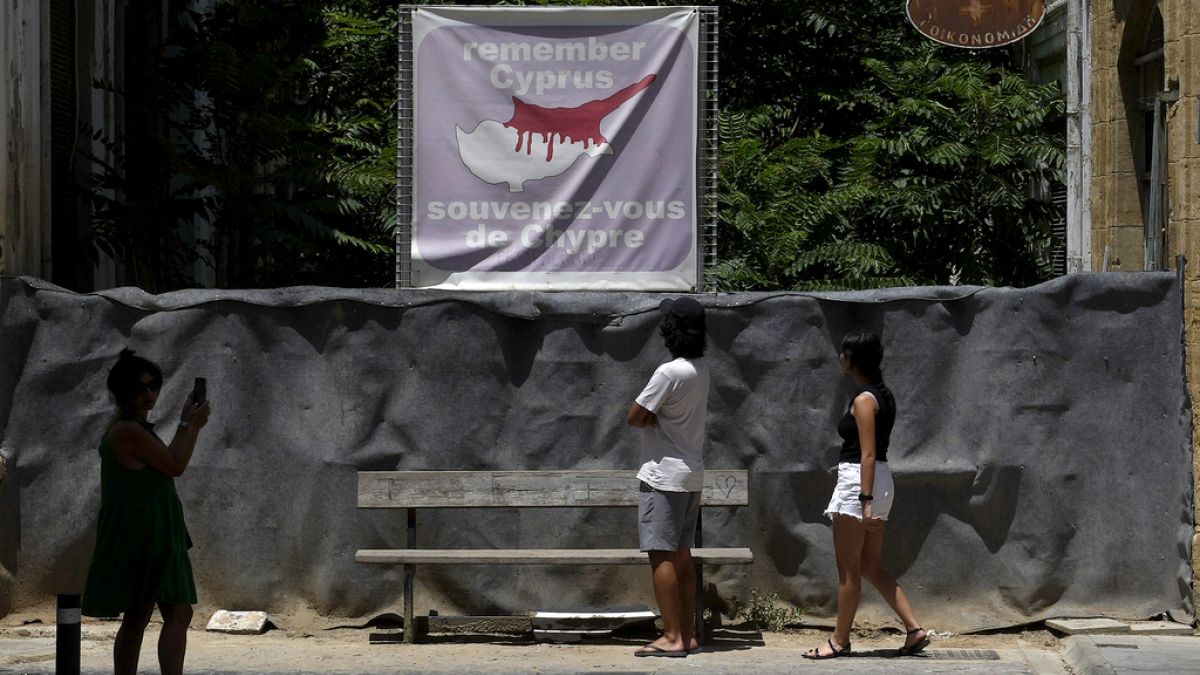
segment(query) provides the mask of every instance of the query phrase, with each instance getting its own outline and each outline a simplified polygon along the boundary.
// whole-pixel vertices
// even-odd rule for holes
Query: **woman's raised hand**
[[[188,423],[189,426],[193,426],[198,430],[206,425],[211,411],[210,405],[207,400],[198,404],[194,404],[189,397],[181,414],[181,420]]]

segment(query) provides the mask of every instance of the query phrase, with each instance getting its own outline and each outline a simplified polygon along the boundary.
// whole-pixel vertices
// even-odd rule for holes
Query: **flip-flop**
[[[635,657],[655,657],[678,658],[684,658],[690,653],[686,650],[665,650],[653,644],[649,644],[633,653]]]
[[[802,654],[803,658],[815,660],[824,660],[851,655],[851,646],[849,643],[840,650],[833,645],[831,638],[827,642],[831,651],[831,654],[821,654],[819,651],[820,647],[814,648]]]
[[[926,636],[917,642],[910,646],[902,646],[898,651],[897,655],[903,657],[915,655],[925,649],[930,643],[927,631]],[[906,637],[925,630],[920,626],[912,630],[906,632]]]

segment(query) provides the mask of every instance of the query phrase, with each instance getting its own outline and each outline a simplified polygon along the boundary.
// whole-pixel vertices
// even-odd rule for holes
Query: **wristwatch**
[[[187,420],[180,420],[179,424],[179,428],[187,428],[191,425],[190,424]]]
[[[858,500],[865,503],[866,502],[873,501],[873,495],[866,495],[860,493],[858,496]]]

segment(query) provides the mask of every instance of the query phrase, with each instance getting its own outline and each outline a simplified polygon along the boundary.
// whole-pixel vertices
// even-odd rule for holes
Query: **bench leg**
[[[415,565],[407,564],[403,566],[404,580],[404,643],[413,645],[416,641],[417,631],[415,623],[413,605]],[[406,544],[409,549],[414,549],[416,545],[416,509],[408,508],[406,516]]]
[[[404,643],[408,644],[412,644],[416,642],[416,636],[417,632],[414,619],[413,598],[414,565],[407,564],[403,565],[404,583],[404,622],[403,627],[404,631],[403,638]]]
[[[703,576],[703,565],[695,562],[696,598],[695,609],[696,613],[695,622],[695,631],[697,643],[703,645],[709,642],[706,628],[703,617],[705,606],[705,590]],[[697,520],[695,538],[695,548],[703,547],[703,508],[697,513]]]

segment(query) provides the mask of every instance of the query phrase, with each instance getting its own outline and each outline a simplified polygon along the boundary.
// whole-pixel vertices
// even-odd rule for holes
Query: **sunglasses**
[[[133,387],[133,392],[136,394],[140,394],[146,392],[159,392],[161,385],[157,383],[153,383],[137,382]]]

